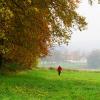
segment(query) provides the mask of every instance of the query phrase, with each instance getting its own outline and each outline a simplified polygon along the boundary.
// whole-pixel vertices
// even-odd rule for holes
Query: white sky
[[[88,4],[88,0],[81,0],[81,3],[79,7],[78,12],[82,15],[86,17],[86,20],[88,24],[87,28],[88,26],[88,29],[87,30],[80,32],[78,31],[73,34],[68,47],[66,48],[73,50],[89,51],[93,50],[94,49],[100,49],[100,4],[98,4],[96,3],[91,6]]]

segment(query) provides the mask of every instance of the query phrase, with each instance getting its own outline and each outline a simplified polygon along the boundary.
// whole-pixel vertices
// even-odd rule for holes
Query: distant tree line
[[[87,61],[89,68],[100,68],[100,50],[95,50],[91,52],[87,57]]]
[[[78,61],[82,59],[82,58],[86,58],[86,54],[85,53],[81,53],[81,52],[77,50],[78,51],[68,51],[67,49],[65,50],[57,50],[51,51],[51,55],[49,56],[47,56],[41,60],[43,61],[54,62],[54,61],[59,63],[60,62],[67,62],[69,60],[73,60]]]

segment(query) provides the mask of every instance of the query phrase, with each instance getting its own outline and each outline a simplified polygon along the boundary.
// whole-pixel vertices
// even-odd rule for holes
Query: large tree
[[[31,62],[36,62],[36,60],[38,57],[42,57],[48,54],[48,51],[51,45],[52,45],[55,43],[61,44],[62,43],[68,43],[68,42],[70,39],[72,32],[73,28],[81,30],[84,29],[87,23],[85,22],[85,18],[81,16],[76,12],[76,8],[78,7],[78,0],[0,0],[0,34],[4,34],[4,37],[8,38],[5,41],[3,38],[4,44],[3,42],[3,47],[8,49],[9,51],[3,54],[1,52],[0,55],[1,55],[12,60],[13,61],[29,66],[33,63]],[[0,46],[2,45],[0,42]]]

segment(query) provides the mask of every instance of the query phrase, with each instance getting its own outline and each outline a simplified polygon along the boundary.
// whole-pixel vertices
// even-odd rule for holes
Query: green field
[[[14,75],[8,75],[6,76],[0,75],[0,100],[100,100],[100,73],[98,72],[94,72],[76,71],[63,71],[63,72],[60,77],[57,74],[56,70],[55,70],[36,69],[32,71],[22,72],[18,74]]]

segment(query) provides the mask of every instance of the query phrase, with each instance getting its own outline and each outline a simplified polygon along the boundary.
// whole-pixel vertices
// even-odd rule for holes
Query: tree
[[[36,59],[39,57],[43,57],[47,55],[49,51],[50,46],[55,43],[61,44],[64,43],[68,43],[71,37],[72,31],[73,28],[81,30],[85,29],[85,26],[88,24],[85,22],[85,18],[79,15],[76,11],[79,2],[74,0],[1,0],[0,3],[0,33],[3,33],[7,39],[8,40],[3,42],[5,43],[2,45],[10,51],[2,55],[4,56],[4,57],[12,60],[13,61],[23,64],[26,66],[31,66],[32,62],[36,62]]]
[[[89,4],[92,5],[94,1],[97,1],[95,0],[88,0]],[[98,4],[100,4],[100,0],[98,0]]]
[[[100,66],[100,50],[95,50],[91,52],[89,56],[88,54],[87,60],[88,66],[91,68],[99,68]]]

